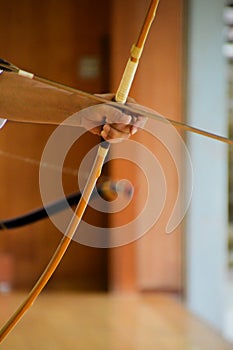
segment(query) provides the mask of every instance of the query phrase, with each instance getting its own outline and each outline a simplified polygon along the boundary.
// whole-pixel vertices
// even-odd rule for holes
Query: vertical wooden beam
[[[170,237],[164,235],[164,229],[177,192],[176,170],[169,157],[159,144],[145,136],[141,134],[133,138],[137,140],[141,140],[146,147],[151,148],[164,167],[167,174],[168,192],[168,201],[166,210],[160,221],[141,239],[134,243],[110,251],[110,277],[111,285],[115,290],[180,289],[182,281],[182,232],[180,228]],[[171,2],[162,1],[159,5],[156,18],[149,35],[130,95],[134,97],[138,102],[174,119],[182,120],[183,92],[183,17],[183,0],[176,0]],[[140,25],[149,6],[150,0],[127,1],[119,0],[113,0],[112,13],[112,41],[111,83],[112,91],[116,91],[131,47],[135,41],[140,30]],[[112,174],[118,174],[119,178],[125,177],[125,168],[129,177],[134,178],[135,183],[140,183],[140,173],[135,168],[127,163],[127,167],[120,161],[112,165]],[[130,213],[122,213],[123,216],[138,215],[137,211],[146,200],[143,195],[135,197]],[[119,216],[110,220],[115,227],[119,224]],[[153,215],[153,207],[150,212],[146,215]]]

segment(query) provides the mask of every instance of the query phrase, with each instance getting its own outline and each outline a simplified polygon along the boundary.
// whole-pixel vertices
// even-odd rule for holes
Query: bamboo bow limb
[[[115,98],[116,102],[125,103],[127,99],[134,77],[138,66],[139,60],[143,51],[144,45],[152,23],[155,16],[156,12],[159,2],[159,0],[154,0],[156,1],[152,1],[149,8],[143,25],[136,44],[132,46],[131,50],[131,54],[127,64],[124,72]]]
[[[25,300],[2,328],[0,332],[0,342],[4,340],[4,339],[18,322],[33,303],[39,295],[56,269],[66,251],[76,232],[98,178],[101,172],[103,164],[109,148],[109,144],[106,142],[102,142],[99,147],[96,158],[82,196],[65,234],[53,256],[42,275]],[[133,48],[131,52],[131,56],[129,61],[134,63],[127,64],[125,71],[116,95],[116,101],[122,103],[126,101],[136,70],[143,48],[147,36],[155,15],[159,0],[152,0],[137,43]]]
[[[108,151],[108,147],[104,147],[104,145],[99,147],[96,159],[85,187],[82,196],[64,236],[50,261],[45,270],[27,297],[8,321],[3,327],[0,332],[0,342],[2,341],[18,322],[33,303],[44,288],[57,267],[71,242],[76,232],[78,226],[81,220],[91,195],[101,171],[106,155]]]

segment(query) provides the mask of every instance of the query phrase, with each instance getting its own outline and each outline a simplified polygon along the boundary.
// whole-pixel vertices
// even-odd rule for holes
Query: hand
[[[77,113],[81,119],[81,126],[88,130],[94,134],[97,134],[107,141],[112,142],[118,142],[124,139],[127,139],[138,131],[138,128],[142,128],[146,122],[146,118],[138,115],[136,116],[134,115],[132,116],[125,111],[116,108],[107,104],[102,103],[84,109]],[[112,100],[114,96],[113,94],[103,94],[98,96],[100,96],[108,100]],[[127,106],[133,107],[138,105],[127,101]],[[129,101],[133,101],[130,98]]]

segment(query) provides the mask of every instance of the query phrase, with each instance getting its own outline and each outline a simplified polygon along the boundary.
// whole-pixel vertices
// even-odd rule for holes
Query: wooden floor
[[[122,295],[102,294],[52,293],[44,292],[21,321],[1,344],[1,350],[70,350],[74,349],[87,350],[226,350],[233,349],[233,345],[228,344],[222,340],[220,336],[199,320],[186,311],[174,298],[159,294]],[[25,295],[22,294],[1,294],[0,299],[0,323],[1,326]]]

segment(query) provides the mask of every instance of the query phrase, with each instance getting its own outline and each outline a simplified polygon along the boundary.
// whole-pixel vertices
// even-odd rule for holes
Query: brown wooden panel
[[[1,1],[0,25],[1,57],[10,61],[22,68],[48,78],[92,92],[100,92],[108,89],[108,81],[106,71],[108,64],[108,0],[97,1],[51,0],[25,0],[19,1],[11,1]],[[54,128],[46,126],[17,125],[9,124],[0,132],[0,147],[6,154],[0,156],[0,218],[8,217],[19,214],[41,205],[38,178],[39,162],[45,143]],[[14,261],[14,287],[27,287],[32,284],[45,266],[59,241],[61,235],[48,220],[38,224],[10,232],[0,232],[0,252],[12,254]],[[89,288],[105,289],[107,281],[106,251],[82,246],[74,242],[69,250],[53,281],[53,285],[73,285],[82,289]],[[66,162],[66,167],[75,168],[81,160],[80,149],[85,153],[99,140],[89,135],[81,145],[74,147],[71,155]],[[79,74],[79,60],[87,56],[96,58],[99,63],[100,69],[96,76],[84,79]],[[77,190],[77,181],[75,176],[64,175],[64,188],[67,193]],[[100,225],[107,218],[103,215],[97,215],[95,221]],[[35,164],[21,160],[25,157],[36,160]],[[8,155],[8,152],[21,158],[17,159]]]
[[[177,193],[177,182],[176,169],[169,154],[156,138],[151,138],[146,134],[140,133],[133,138],[139,141],[153,152],[154,157],[158,159],[165,173],[167,184],[167,193],[166,204],[160,219],[146,235],[135,243],[111,252],[111,267],[113,281],[112,285],[117,289],[128,289],[128,276],[135,276],[131,286],[134,290],[136,285],[139,290],[152,289],[171,289],[180,290],[182,286],[182,232],[179,227],[170,237],[164,234],[166,224],[170,215]],[[156,18],[148,37],[130,95],[134,97],[138,102],[174,119],[181,120],[182,116],[183,68],[183,19],[183,0],[170,1],[161,1],[159,5]],[[132,1],[114,0],[112,16],[112,65],[111,76],[112,90],[116,91],[129,54],[130,47],[135,43],[149,5],[149,0]],[[121,166],[112,164],[112,172],[118,174],[118,178],[130,177],[135,176],[135,182],[141,186],[140,196],[134,197],[134,208],[142,208],[147,197],[142,193],[145,186],[141,181],[140,175],[134,168]],[[146,216],[153,216],[153,208],[147,211]],[[113,225],[117,225],[119,220],[112,217]],[[151,174],[156,184],[156,174]],[[137,214],[132,207],[132,214]],[[134,257],[135,264],[130,260]],[[141,163],[148,162],[141,159]],[[121,214],[126,216],[126,211]],[[150,166],[149,162],[144,164]],[[119,283],[114,283],[115,279]]]

